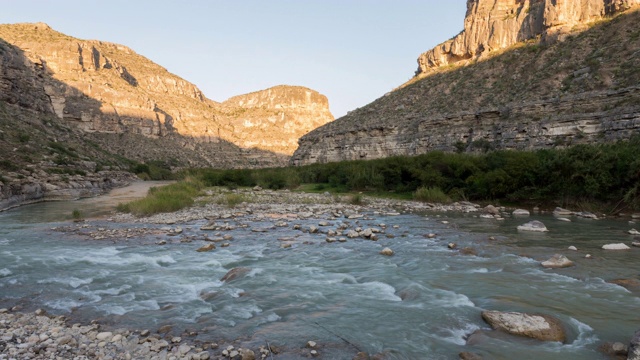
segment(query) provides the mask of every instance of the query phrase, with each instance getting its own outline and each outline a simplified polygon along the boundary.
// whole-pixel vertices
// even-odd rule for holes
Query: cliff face
[[[576,23],[577,19],[592,19],[633,4],[629,1],[596,3],[584,0],[566,1],[495,1],[469,0],[469,14],[484,14],[478,17],[468,16],[465,22],[465,31],[449,43],[447,50],[439,53],[437,61],[426,62],[425,72],[406,85],[347,115],[315,130],[299,139],[300,146],[292,158],[292,164],[379,158],[397,155],[415,155],[434,150],[455,151],[480,151],[488,149],[517,149],[526,150],[624,139],[640,132],[640,28],[640,12],[635,8],[593,24]],[[545,36],[550,36],[551,24],[567,24],[580,29],[562,35],[552,42],[527,41],[513,44],[523,35],[499,28],[496,24],[519,22],[508,30],[523,27],[535,35],[546,28]],[[513,45],[482,59],[475,59],[478,55],[509,44]],[[504,19],[504,10],[523,8],[510,19]],[[529,23],[522,19],[527,9],[541,17],[531,17]],[[444,67],[437,66],[464,59],[468,60]],[[435,59],[436,48],[424,59]],[[484,44],[484,51],[478,51],[476,44]]]
[[[236,143],[247,148],[255,147],[291,155],[297,147],[298,139],[305,134],[316,128],[333,121],[333,117],[329,110],[329,105],[327,97],[309,88],[288,86],[277,86],[272,88],[244,95],[237,96],[229,99],[222,104],[226,112],[223,119],[237,129],[242,129],[237,135],[238,139]]]
[[[323,124],[332,119],[326,98],[310,90],[296,87],[278,87],[280,95],[271,97],[270,106],[280,119],[281,127],[263,127],[257,132],[253,123],[273,121],[268,118],[262,119],[253,106],[244,107],[241,103],[220,104],[206,98],[198,88],[124,46],[98,41],[79,40],[54,31],[45,24],[16,24],[12,25],[0,25],[0,38],[17,49],[19,55],[2,60],[0,85],[20,82],[45,92],[37,101],[33,101],[34,89],[15,87],[10,90],[4,86],[0,95],[5,101],[39,111],[52,111],[60,119],[87,133],[92,133],[97,142],[112,143],[117,137],[99,135],[106,134],[140,135],[148,139],[162,140],[162,145],[156,149],[162,153],[150,153],[130,143],[112,144],[114,148],[121,149],[122,154],[140,160],[171,157],[181,149],[196,151],[195,156],[185,160],[184,166],[271,166],[285,163],[287,158],[295,149],[295,140],[309,127],[308,122]],[[286,95],[297,97],[299,93],[312,92],[310,100],[319,99],[319,104],[306,103],[301,110]],[[252,113],[251,121],[240,120],[237,115]],[[11,66],[13,60],[27,64],[20,68]],[[292,131],[281,131],[288,127]]]
[[[467,0],[467,12],[464,22],[464,30],[453,38],[420,55],[418,62],[419,66],[416,75],[427,74],[436,68],[463,61],[467,61],[484,57],[493,51],[504,49],[519,42],[540,37],[548,43],[563,37],[568,33],[584,27],[588,24],[640,4],[640,0]]]

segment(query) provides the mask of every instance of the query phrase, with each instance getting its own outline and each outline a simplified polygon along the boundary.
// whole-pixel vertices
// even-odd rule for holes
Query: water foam
[[[466,295],[457,293],[452,291],[440,289],[433,289],[432,298],[429,302],[431,304],[437,305],[441,307],[449,308],[464,307],[474,307],[476,306]]]
[[[441,336],[435,336],[447,342],[458,345],[462,346],[466,344],[468,336],[481,328],[477,325],[472,323],[467,323],[461,328],[447,328],[441,329],[448,334],[447,335]]]
[[[90,278],[83,279],[75,277],[55,277],[47,279],[39,280],[36,282],[39,284],[52,284],[56,283],[70,286],[75,289],[83,285],[87,285],[92,283],[94,279],[90,277]]]
[[[396,289],[392,286],[388,284],[382,282],[376,281],[368,282],[357,285],[364,290],[364,295],[377,299],[392,301],[400,302],[403,300],[398,296],[396,294]]]
[[[0,268],[0,277],[5,277],[12,274],[12,271],[6,268],[2,268],[1,270]]]

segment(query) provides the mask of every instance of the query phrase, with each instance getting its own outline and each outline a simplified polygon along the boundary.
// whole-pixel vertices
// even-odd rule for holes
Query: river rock
[[[578,249],[574,246],[570,246],[569,245],[568,250],[574,251],[577,251]]]
[[[569,216],[573,214],[573,212],[569,210],[561,208],[562,207],[556,207],[553,212],[553,215],[556,216]]]
[[[614,243],[612,244],[607,244],[602,246],[602,249],[607,250],[629,250],[630,248],[630,247],[623,243]]]
[[[462,360],[483,360],[483,358],[481,356],[474,353],[468,352],[462,352],[460,353],[459,354],[459,358]]]
[[[630,344],[628,348],[628,355],[627,359],[630,360],[640,360],[640,330],[638,330],[633,336],[630,342]]]
[[[559,218],[555,218],[559,221],[567,222],[571,222],[571,220],[567,218],[563,217],[557,217]]]
[[[306,345],[307,348],[315,348],[317,345],[318,344],[314,341],[308,341]]]
[[[504,331],[511,334],[532,338],[544,341],[555,341],[564,342],[567,338],[563,327],[560,321],[553,317],[546,315],[536,315],[524,313],[513,312],[483,311],[481,315],[484,320],[494,329]]]
[[[597,220],[598,218],[595,214],[588,212],[578,212],[573,215],[583,218]]]
[[[201,247],[196,250],[198,252],[207,252],[216,249],[215,244],[211,243],[209,244],[207,244]]]
[[[230,270],[219,280],[224,281],[232,281],[247,274],[252,269],[245,267],[238,267]]]
[[[381,256],[382,255],[389,256],[395,255],[394,254],[393,250],[387,247],[380,251]]]
[[[517,227],[517,230],[521,231],[542,232],[547,232],[548,230],[545,225],[541,222],[536,220],[534,220]]]
[[[514,216],[530,216],[530,212],[528,210],[522,209],[517,209],[512,212],[513,217]]]
[[[639,231],[634,228],[634,229],[629,230],[628,233],[631,235],[640,235],[640,231]]]
[[[110,339],[113,337],[113,333],[111,332],[101,332],[96,335],[96,339],[100,341],[104,341],[105,340]]]
[[[255,360],[255,352],[249,349],[242,348],[238,350],[240,357],[241,355],[241,360]]]
[[[563,268],[570,267],[574,265],[574,263],[565,256],[560,254],[555,254],[549,259],[541,263],[542,266],[546,268]]]
[[[354,230],[351,230],[345,235],[349,238],[355,238],[359,237],[359,233]]]
[[[487,205],[484,209],[485,212],[492,215],[499,215],[499,209],[492,205]]]

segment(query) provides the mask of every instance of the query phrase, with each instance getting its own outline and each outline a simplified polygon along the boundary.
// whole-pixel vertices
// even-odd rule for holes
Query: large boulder
[[[547,315],[538,315],[514,312],[482,311],[482,317],[493,329],[503,331],[515,335],[527,337],[545,341],[554,341],[565,342],[566,338],[566,334],[562,324],[558,319]]]
[[[548,230],[545,225],[541,222],[536,220],[534,220],[517,227],[517,230],[521,231],[542,232],[547,232]]]
[[[638,330],[634,335],[631,340],[630,343],[628,350],[628,355],[627,359],[630,360],[640,360],[640,330]]]
[[[546,268],[563,268],[570,267],[574,265],[574,263],[565,256],[560,254],[555,254],[549,259],[543,262],[541,262],[541,265]]]
[[[487,205],[484,209],[485,212],[492,215],[499,215],[500,213],[499,209],[492,205]]]

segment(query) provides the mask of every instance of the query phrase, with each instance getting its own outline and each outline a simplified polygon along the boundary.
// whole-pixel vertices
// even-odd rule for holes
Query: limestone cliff
[[[333,121],[333,117],[329,110],[328,99],[323,95],[313,90],[297,86],[277,86],[272,88],[230,98],[222,104],[226,112],[223,119],[236,128],[243,129],[237,135],[238,139],[236,143],[246,148],[255,147],[291,155],[296,148],[300,137],[314,129]]]
[[[462,32],[453,38],[420,55],[418,62],[419,66],[416,75],[426,74],[435,68],[463,61],[467,61],[485,57],[492,52],[506,48],[520,42],[541,37],[547,42],[554,41],[570,32],[583,28],[593,22],[640,4],[640,0],[467,0],[467,11]]]
[[[300,146],[292,158],[293,164],[377,158],[398,155],[415,155],[434,150],[455,151],[478,151],[490,149],[535,149],[624,139],[640,132],[640,27],[640,13],[636,7],[594,23],[583,23],[635,4],[629,1],[592,2],[584,0],[562,1],[494,1],[475,0],[470,2],[464,32],[449,43],[436,59],[436,50],[426,57],[424,74],[373,102],[300,138]],[[553,41],[535,41],[513,42],[524,39],[509,29],[523,27],[531,34],[539,34],[545,27],[547,37],[552,24],[569,24],[576,28]],[[483,52],[502,47],[508,47],[478,60],[478,44],[483,44]],[[538,13],[535,24],[521,20],[527,14]],[[495,25],[518,21],[518,25],[504,29]],[[506,9],[514,10],[512,19],[505,19]],[[462,59],[472,59],[449,66],[440,66]]]
[[[44,89],[45,96],[35,103],[23,100],[32,97],[32,89],[3,90],[0,97],[11,104],[23,105],[37,111],[52,110],[58,118],[90,135],[97,142],[120,149],[122,154],[137,160],[175,157],[183,150],[195,152],[194,156],[178,157],[185,166],[212,166],[225,167],[282,165],[295,149],[295,140],[312,124],[323,124],[332,119],[326,98],[308,89],[279,87],[282,96],[272,97],[270,104],[274,111],[262,119],[253,106],[245,107],[239,103],[222,105],[206,98],[196,86],[175,75],[125,46],[99,41],[80,40],[57,32],[42,23],[28,24],[0,25],[0,38],[18,49],[24,59],[12,60],[26,62],[26,71],[0,69],[4,75],[0,82],[8,83],[22,77],[34,87]],[[146,138],[162,141],[154,155],[130,142],[113,144],[118,138],[107,134],[123,134],[127,139],[136,134]],[[318,99],[320,104],[301,103],[301,110],[296,107],[297,102],[287,98],[287,93],[293,96],[306,91],[313,93],[310,101]],[[270,127],[264,126],[257,132],[255,122],[273,122],[275,114],[280,118],[279,126]],[[246,113],[253,113],[248,122],[236,117]]]

